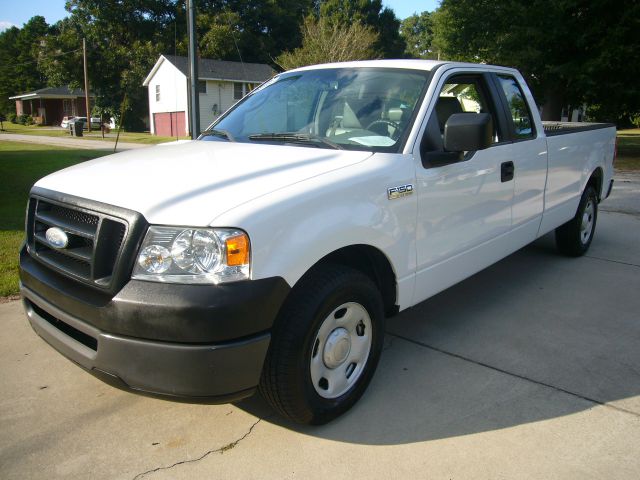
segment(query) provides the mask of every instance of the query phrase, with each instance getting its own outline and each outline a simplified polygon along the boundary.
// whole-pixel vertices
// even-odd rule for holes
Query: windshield
[[[312,70],[282,74],[246,97],[204,132],[202,140],[273,143],[356,150],[396,152],[401,148],[414,117],[414,112],[426,89],[429,71],[375,68],[337,68]]]

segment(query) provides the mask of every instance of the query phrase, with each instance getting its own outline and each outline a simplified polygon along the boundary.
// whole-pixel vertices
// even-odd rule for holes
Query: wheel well
[[[396,304],[396,279],[395,274],[387,257],[379,250],[374,247],[366,245],[352,245],[335,251],[322,258],[314,266],[328,263],[344,265],[359,270],[370,278],[378,288],[382,296],[386,316],[394,316],[398,311],[398,307]]]
[[[597,167],[591,175],[587,183],[587,186],[592,186],[596,191],[598,201],[602,198],[602,194],[603,172],[601,168]]]

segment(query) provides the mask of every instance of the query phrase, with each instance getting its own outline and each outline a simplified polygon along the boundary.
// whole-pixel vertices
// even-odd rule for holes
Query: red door
[[[185,111],[180,111],[178,112],[172,112],[154,113],[155,135],[162,136],[168,136],[173,137],[186,135],[185,130]]]

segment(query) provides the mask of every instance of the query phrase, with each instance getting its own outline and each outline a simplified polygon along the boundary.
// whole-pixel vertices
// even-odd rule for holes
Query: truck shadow
[[[330,424],[320,427],[301,427],[280,419],[259,396],[240,403],[238,407],[283,427],[312,436],[359,444],[388,445],[446,438],[501,429],[578,413],[601,404],[616,402],[616,407],[638,417],[640,411],[640,374],[640,325],[638,321],[640,281],[636,267],[585,257],[571,260],[556,253],[552,236],[548,235],[482,272],[387,321],[386,347],[375,376],[365,395],[351,411]]]

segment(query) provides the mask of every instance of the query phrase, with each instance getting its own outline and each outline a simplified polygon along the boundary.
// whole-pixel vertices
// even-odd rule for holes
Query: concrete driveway
[[[299,427],[279,420],[258,397],[236,405],[208,406],[166,402],[121,392],[101,383],[52,350],[29,329],[18,301],[0,305],[0,469],[2,478],[154,479],[323,478],[535,479],[640,478],[640,182],[620,177],[612,198],[602,205],[596,236],[588,256],[574,260],[557,255],[550,235],[473,277],[389,321],[385,352],[370,388],[354,409],[333,423],[319,428]]]

